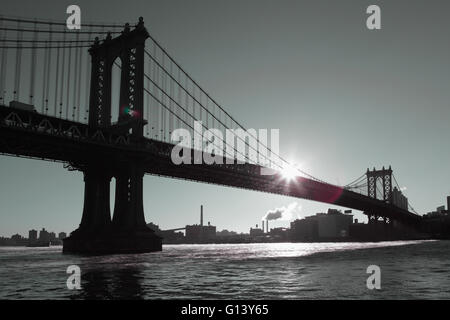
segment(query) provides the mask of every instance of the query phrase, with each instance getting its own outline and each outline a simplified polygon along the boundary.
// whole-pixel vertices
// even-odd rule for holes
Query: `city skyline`
[[[67,232],[65,231],[50,231],[48,230],[44,227],[41,228],[33,229],[28,230],[28,232],[24,233],[19,233],[17,232],[12,234],[12,236],[19,235],[23,237],[23,238],[27,238],[27,236],[29,240],[31,238],[30,235],[32,232],[38,235],[42,232],[46,232],[50,234],[53,234],[59,238],[59,235],[63,234],[67,235]],[[4,235],[0,235],[0,237],[2,237],[6,238],[6,236]]]
[[[445,16],[445,11],[408,1],[410,11],[423,18],[418,22],[397,19],[405,14],[400,8],[383,1],[383,29],[371,34],[364,28],[366,2],[345,1],[326,5],[332,14],[321,12],[322,6],[311,2],[295,4],[288,10],[278,6],[276,12],[269,2],[258,2],[258,10],[253,12],[251,4],[221,3],[211,7],[200,1],[194,2],[202,7],[202,18],[194,23],[179,14],[170,14],[175,8],[189,16],[196,15],[195,9],[180,2],[142,2],[123,16],[120,10],[98,12],[101,6],[118,6],[117,2],[79,2],[85,20],[117,21],[119,17],[130,22],[140,15],[144,15],[150,31],[227,110],[252,128],[280,128],[281,155],[301,165],[302,169],[329,182],[343,184],[361,175],[368,168],[392,165],[414,208],[423,214],[439,206],[450,192],[447,182],[450,178],[446,165],[450,156],[442,137],[449,136],[449,94],[444,87],[449,81],[448,59],[449,45],[441,40],[445,35],[440,26],[446,19],[431,19],[432,14]],[[144,178],[145,219],[167,229],[186,225],[196,220],[199,205],[204,203],[206,216],[224,229],[243,231],[256,224],[267,211],[298,202],[303,216],[322,211],[331,206],[293,198],[150,176]],[[78,226],[82,210],[83,189],[81,173],[68,171],[59,164],[1,156],[0,161],[1,190],[0,199],[5,205],[0,213],[1,221],[0,234],[9,235],[26,230],[40,220],[51,229],[71,231]],[[13,3],[5,5],[4,14],[24,16],[23,6],[33,7],[33,15],[62,20],[66,4],[47,6],[46,2],[35,4],[25,1],[19,5]],[[286,114],[276,111],[281,100]],[[277,54],[279,46],[284,47],[281,57]],[[234,14],[237,5],[240,14]],[[248,20],[253,22],[244,29]]]

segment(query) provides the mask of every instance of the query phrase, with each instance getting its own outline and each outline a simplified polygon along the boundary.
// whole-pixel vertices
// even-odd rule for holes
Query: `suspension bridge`
[[[0,21],[0,154],[61,162],[67,170],[83,171],[85,185],[83,211],[80,226],[64,242],[64,252],[89,253],[145,252],[161,250],[161,240],[146,225],[143,206],[143,175],[149,174],[283,195],[327,203],[363,211],[371,221],[397,222],[417,227],[422,219],[411,206],[397,203],[393,196],[393,187],[400,188],[391,168],[369,170],[347,185],[339,186],[326,182],[298,169],[298,175],[293,179],[285,179],[280,171],[291,164],[252,134],[240,139],[247,148],[245,152],[225,141],[220,134],[212,137],[228,146],[222,157],[228,159],[220,164],[175,165],[171,160],[171,153],[174,146],[170,135],[180,127],[195,136],[199,129],[194,123],[201,121],[201,130],[214,128],[224,132],[228,129],[246,129],[239,121],[233,117],[190,76],[146,30],[142,17],[135,25],[103,24],[83,24],[81,30],[68,30],[64,22],[1,16]],[[112,219],[110,204],[110,181],[115,177],[116,189]],[[260,174],[263,168],[277,169],[276,173],[271,175]],[[192,150],[191,159],[202,150]]]

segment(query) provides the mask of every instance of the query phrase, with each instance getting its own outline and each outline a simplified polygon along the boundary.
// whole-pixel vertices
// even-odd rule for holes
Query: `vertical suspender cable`
[[[6,30],[3,30],[2,34],[2,38],[1,45],[2,43],[2,48],[1,52],[2,52],[1,58],[0,71],[0,104],[6,105],[5,96],[5,80],[7,71],[6,68],[7,59],[8,51],[6,47],[5,49],[5,43],[4,39],[6,38],[7,32]],[[0,21],[0,22],[3,27],[3,20]]]
[[[215,129],[214,127],[213,118],[214,117],[210,116],[210,111],[208,105],[208,98],[209,97],[205,96],[206,101],[205,103],[205,107],[207,111],[206,114],[207,127],[210,129],[211,128]],[[218,138],[215,133],[215,131],[213,131],[214,143]]]
[[[45,100],[46,84],[46,80],[48,76],[46,72],[47,72],[47,61],[48,51],[49,49],[47,48],[49,43],[48,43],[47,39],[45,42],[44,57],[43,73],[42,90],[42,96],[41,113],[42,113],[46,112],[45,105]]]
[[[71,57],[72,49],[69,45],[68,65],[66,87],[67,91],[66,102],[66,112],[65,119],[69,119],[69,111],[70,93],[70,81],[71,63]]]
[[[162,116],[161,127],[162,125],[161,132],[161,137],[162,141],[165,141],[165,129],[166,115],[165,108],[162,108],[161,110]],[[163,71],[161,75],[162,87],[161,96],[163,104],[165,105],[165,94],[164,96],[165,90],[165,74]],[[164,67],[164,53],[162,53],[162,64]]]
[[[189,96],[187,92],[187,90],[184,91],[185,97],[186,112],[184,112],[184,116],[183,119],[185,123],[187,123],[189,110]],[[185,76],[184,75],[185,81],[185,88],[187,89],[188,82],[188,78]],[[187,127],[186,129],[188,129]]]
[[[193,144],[191,145],[195,146],[196,145],[195,142],[195,127],[194,123],[196,120],[196,104],[195,99],[196,101],[195,92],[195,87],[193,82],[191,80],[192,90],[192,120],[193,136],[192,134]]]
[[[181,97],[181,89],[179,85],[177,85],[177,91],[178,95],[177,102],[180,104],[182,104]],[[181,122],[179,117],[176,118],[177,128],[181,128]],[[178,72],[178,83],[181,83],[181,73],[179,68],[177,68]],[[182,110],[179,110],[179,113],[181,117]]]
[[[169,80],[166,73],[163,73],[164,79],[164,85],[163,90],[165,94],[164,95],[164,100],[166,106],[168,101],[169,102],[169,106],[168,110],[164,109],[165,116],[164,119],[164,141],[167,141],[167,133],[170,132],[170,128],[171,110],[172,105],[171,107],[170,99],[168,99],[167,95],[171,96],[170,95],[170,91],[169,88],[170,84],[168,84],[168,80]]]
[[[59,98],[59,118],[62,118],[63,116],[63,99],[64,85],[65,65],[66,50],[64,47],[62,50],[62,55],[61,74],[61,80],[60,78],[61,84],[61,88]],[[63,40],[64,42],[66,38],[66,30],[64,27]]]
[[[89,106],[89,102],[90,84],[90,64],[89,62],[90,56],[87,50],[86,51],[86,77],[85,96],[85,112],[84,119],[86,123],[88,119]],[[92,35],[93,34],[89,33],[89,40],[92,40]],[[92,31],[92,29],[89,30]]]
[[[89,108],[89,96],[90,76],[90,72],[89,55],[88,51],[85,52],[86,58],[86,78],[85,83],[86,81],[85,90],[85,107],[84,120],[87,121]]]
[[[57,55],[56,62],[55,81],[55,85],[54,104],[54,115],[56,118],[57,114],[58,106],[57,100],[58,98],[59,84],[59,72],[60,54],[60,44],[61,43],[57,42]]]
[[[169,138],[168,138],[170,141],[170,137],[173,131],[173,126],[174,118],[173,113],[176,113],[176,109],[174,107],[172,103],[173,95],[174,95],[173,90],[173,82],[170,78],[168,79],[169,83],[169,95],[171,99],[169,99],[169,111],[170,109],[169,116]],[[173,66],[172,61],[170,61],[170,74],[172,77]]]
[[[21,67],[21,63],[22,49],[21,51],[22,43],[22,31],[20,31],[20,22],[18,22],[17,25],[17,42],[16,57],[15,72],[14,91],[14,95],[13,100],[18,101],[20,98],[20,83]]]
[[[29,97],[29,104],[32,105],[34,104],[35,81],[36,61],[37,56],[36,47],[36,43],[38,39],[37,24],[35,21],[34,26],[33,43],[33,47],[31,53],[31,76],[30,80]]]
[[[49,90],[50,84],[51,66],[51,62],[52,50],[50,47],[48,50],[47,60],[47,64],[46,79],[45,78],[46,83],[45,88],[46,86],[45,95],[45,106],[46,114],[48,114],[49,100]],[[50,24],[49,26],[50,32],[49,37],[50,45],[52,42],[52,24]]]
[[[78,46],[75,50],[74,55],[75,53],[74,60],[74,66],[73,83],[74,87],[73,92],[73,97],[72,120],[75,121],[75,114],[77,107],[77,100],[78,82],[78,56],[80,49]],[[76,40],[77,45],[78,43],[79,38],[79,34],[77,31]]]
[[[213,103],[211,107],[212,110],[210,111],[212,115],[211,118],[213,128],[214,127],[216,126],[216,119],[215,119],[217,116],[215,111],[216,111],[215,105]],[[206,106],[208,109],[208,105],[209,99],[210,98],[206,97]],[[219,125],[217,129],[221,129]]]
[[[83,50],[81,46],[79,49],[78,56],[78,62],[79,60],[78,67],[78,74],[77,93],[77,121],[80,122],[81,102],[81,87],[82,67],[82,54]],[[77,40],[79,40],[79,39],[77,35]]]
[[[184,81],[186,90],[184,90],[185,96],[185,102],[186,106],[184,112],[184,119],[183,117],[184,122],[186,125],[186,129],[190,131],[191,130],[191,126],[189,125],[190,117],[189,119],[190,109],[190,97],[187,91],[188,83],[188,79],[185,75],[184,77]],[[193,135],[193,132],[190,132],[192,138]]]
[[[205,109],[207,110],[206,113],[206,124],[208,128],[213,128],[212,119],[212,117],[210,117],[210,110],[208,108],[208,98],[206,95]],[[211,119],[211,124],[210,122]]]
[[[198,100],[196,98],[196,93],[195,95],[196,91],[195,88],[196,88],[194,84],[192,82],[192,93],[193,107],[192,111],[193,109],[193,121],[198,120],[196,117],[196,101],[194,100]]]
[[[75,121],[78,109],[79,109],[78,102],[78,98],[77,94],[79,89],[79,83],[78,79],[79,73],[79,54],[81,50],[79,47],[75,47],[75,58],[74,75],[74,79],[73,84],[74,88],[73,95],[73,103],[72,116],[72,120]],[[76,38],[76,42],[78,46],[79,36],[79,33],[77,33]]]
[[[150,135],[151,120],[150,117],[150,108],[151,104],[150,102],[151,96],[149,95],[147,95],[147,101],[146,105],[147,109],[146,112],[147,122],[146,129],[146,133],[149,138]],[[151,59],[147,59],[148,63],[147,68],[147,72],[148,76],[151,76],[151,72],[152,66]],[[148,85],[147,86],[147,87],[149,91],[151,90],[150,85],[150,81],[147,80]]]
[[[160,104],[156,101],[155,102],[155,111],[154,120],[155,118],[154,125],[154,133],[155,135],[154,137],[157,141],[159,132],[160,125],[159,127],[160,121],[160,108],[161,108]],[[154,80],[157,84],[159,80],[159,66],[156,64],[154,64]],[[155,60],[156,58],[156,45],[153,44],[153,53]],[[157,89],[155,85],[153,85],[155,96],[157,96]]]
[[[234,129],[233,124],[232,118],[226,115],[225,114],[226,119],[228,119],[230,124],[229,124],[228,128]],[[236,157],[237,159],[237,154],[233,151],[235,150],[230,150],[231,154],[232,152],[231,157],[235,159]]]
[[[198,97],[199,105],[199,121],[201,121],[203,122],[202,106],[201,108],[202,104],[202,92],[203,91],[199,90],[199,99]],[[207,123],[206,124],[207,126]]]
[[[77,81],[77,74],[78,62],[77,58],[78,56],[78,52],[79,48],[75,48],[74,51],[74,63],[73,82],[72,80],[73,88],[72,106],[71,111],[72,109],[72,119],[74,122],[75,118],[76,101]],[[79,34],[78,32],[76,37],[78,38]]]

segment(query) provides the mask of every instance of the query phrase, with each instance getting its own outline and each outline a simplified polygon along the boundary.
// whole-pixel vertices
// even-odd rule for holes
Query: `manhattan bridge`
[[[395,201],[393,190],[401,190],[391,167],[367,170],[358,178],[345,185],[335,185],[317,178],[299,169],[294,179],[283,179],[282,170],[293,166],[254,135],[235,138],[247,147],[244,152],[218,135],[213,138],[227,146],[222,164],[175,165],[171,160],[172,149],[171,134],[178,128],[186,129],[194,137],[199,128],[193,124],[201,120],[201,130],[218,129],[224,133],[228,129],[247,129],[197,83],[148,32],[141,17],[136,24],[83,24],[80,30],[68,30],[65,22],[2,16],[0,23],[0,153],[11,156],[61,162],[67,170],[81,171],[84,176],[84,201],[80,226],[64,242],[64,252],[92,253],[142,252],[161,250],[161,240],[146,226],[143,204],[143,175],[148,174],[271,193],[332,204],[363,211],[372,222],[399,223],[417,228],[422,219],[410,205]],[[114,205],[111,218],[110,197],[110,181],[115,178],[116,188]],[[260,174],[263,168],[276,169],[275,174],[268,175]]]

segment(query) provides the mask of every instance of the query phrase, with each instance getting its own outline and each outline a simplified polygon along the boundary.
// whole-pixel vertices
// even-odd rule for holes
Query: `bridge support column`
[[[144,170],[142,165],[137,160],[126,164],[122,164],[119,169],[115,172],[116,184],[116,191],[114,213],[112,223],[112,228],[114,236],[112,240],[115,248],[121,252],[149,252],[162,250],[162,240],[159,236],[155,235],[154,231],[147,227],[144,214],[143,201],[143,182]]]
[[[97,167],[91,167],[84,171],[85,190],[84,199],[84,205],[82,217],[79,230],[86,232],[100,232],[108,228],[111,223],[110,210],[110,185],[111,175]]]
[[[110,215],[110,190],[111,170],[106,170],[98,166],[88,168],[84,171],[85,179],[85,199],[82,220],[78,229],[71,233],[70,237],[64,239],[63,252],[68,253],[91,254],[136,253],[162,251],[162,239],[156,235],[153,230],[147,227],[145,220],[143,206],[143,178],[144,172],[141,166],[130,163],[124,167],[114,170],[114,176],[116,176],[116,191],[114,217],[112,222]]]
[[[116,174],[116,193],[113,223],[114,229],[133,230],[147,228],[145,221],[143,203],[143,181],[144,171],[141,166],[135,164],[133,165],[129,165]]]

